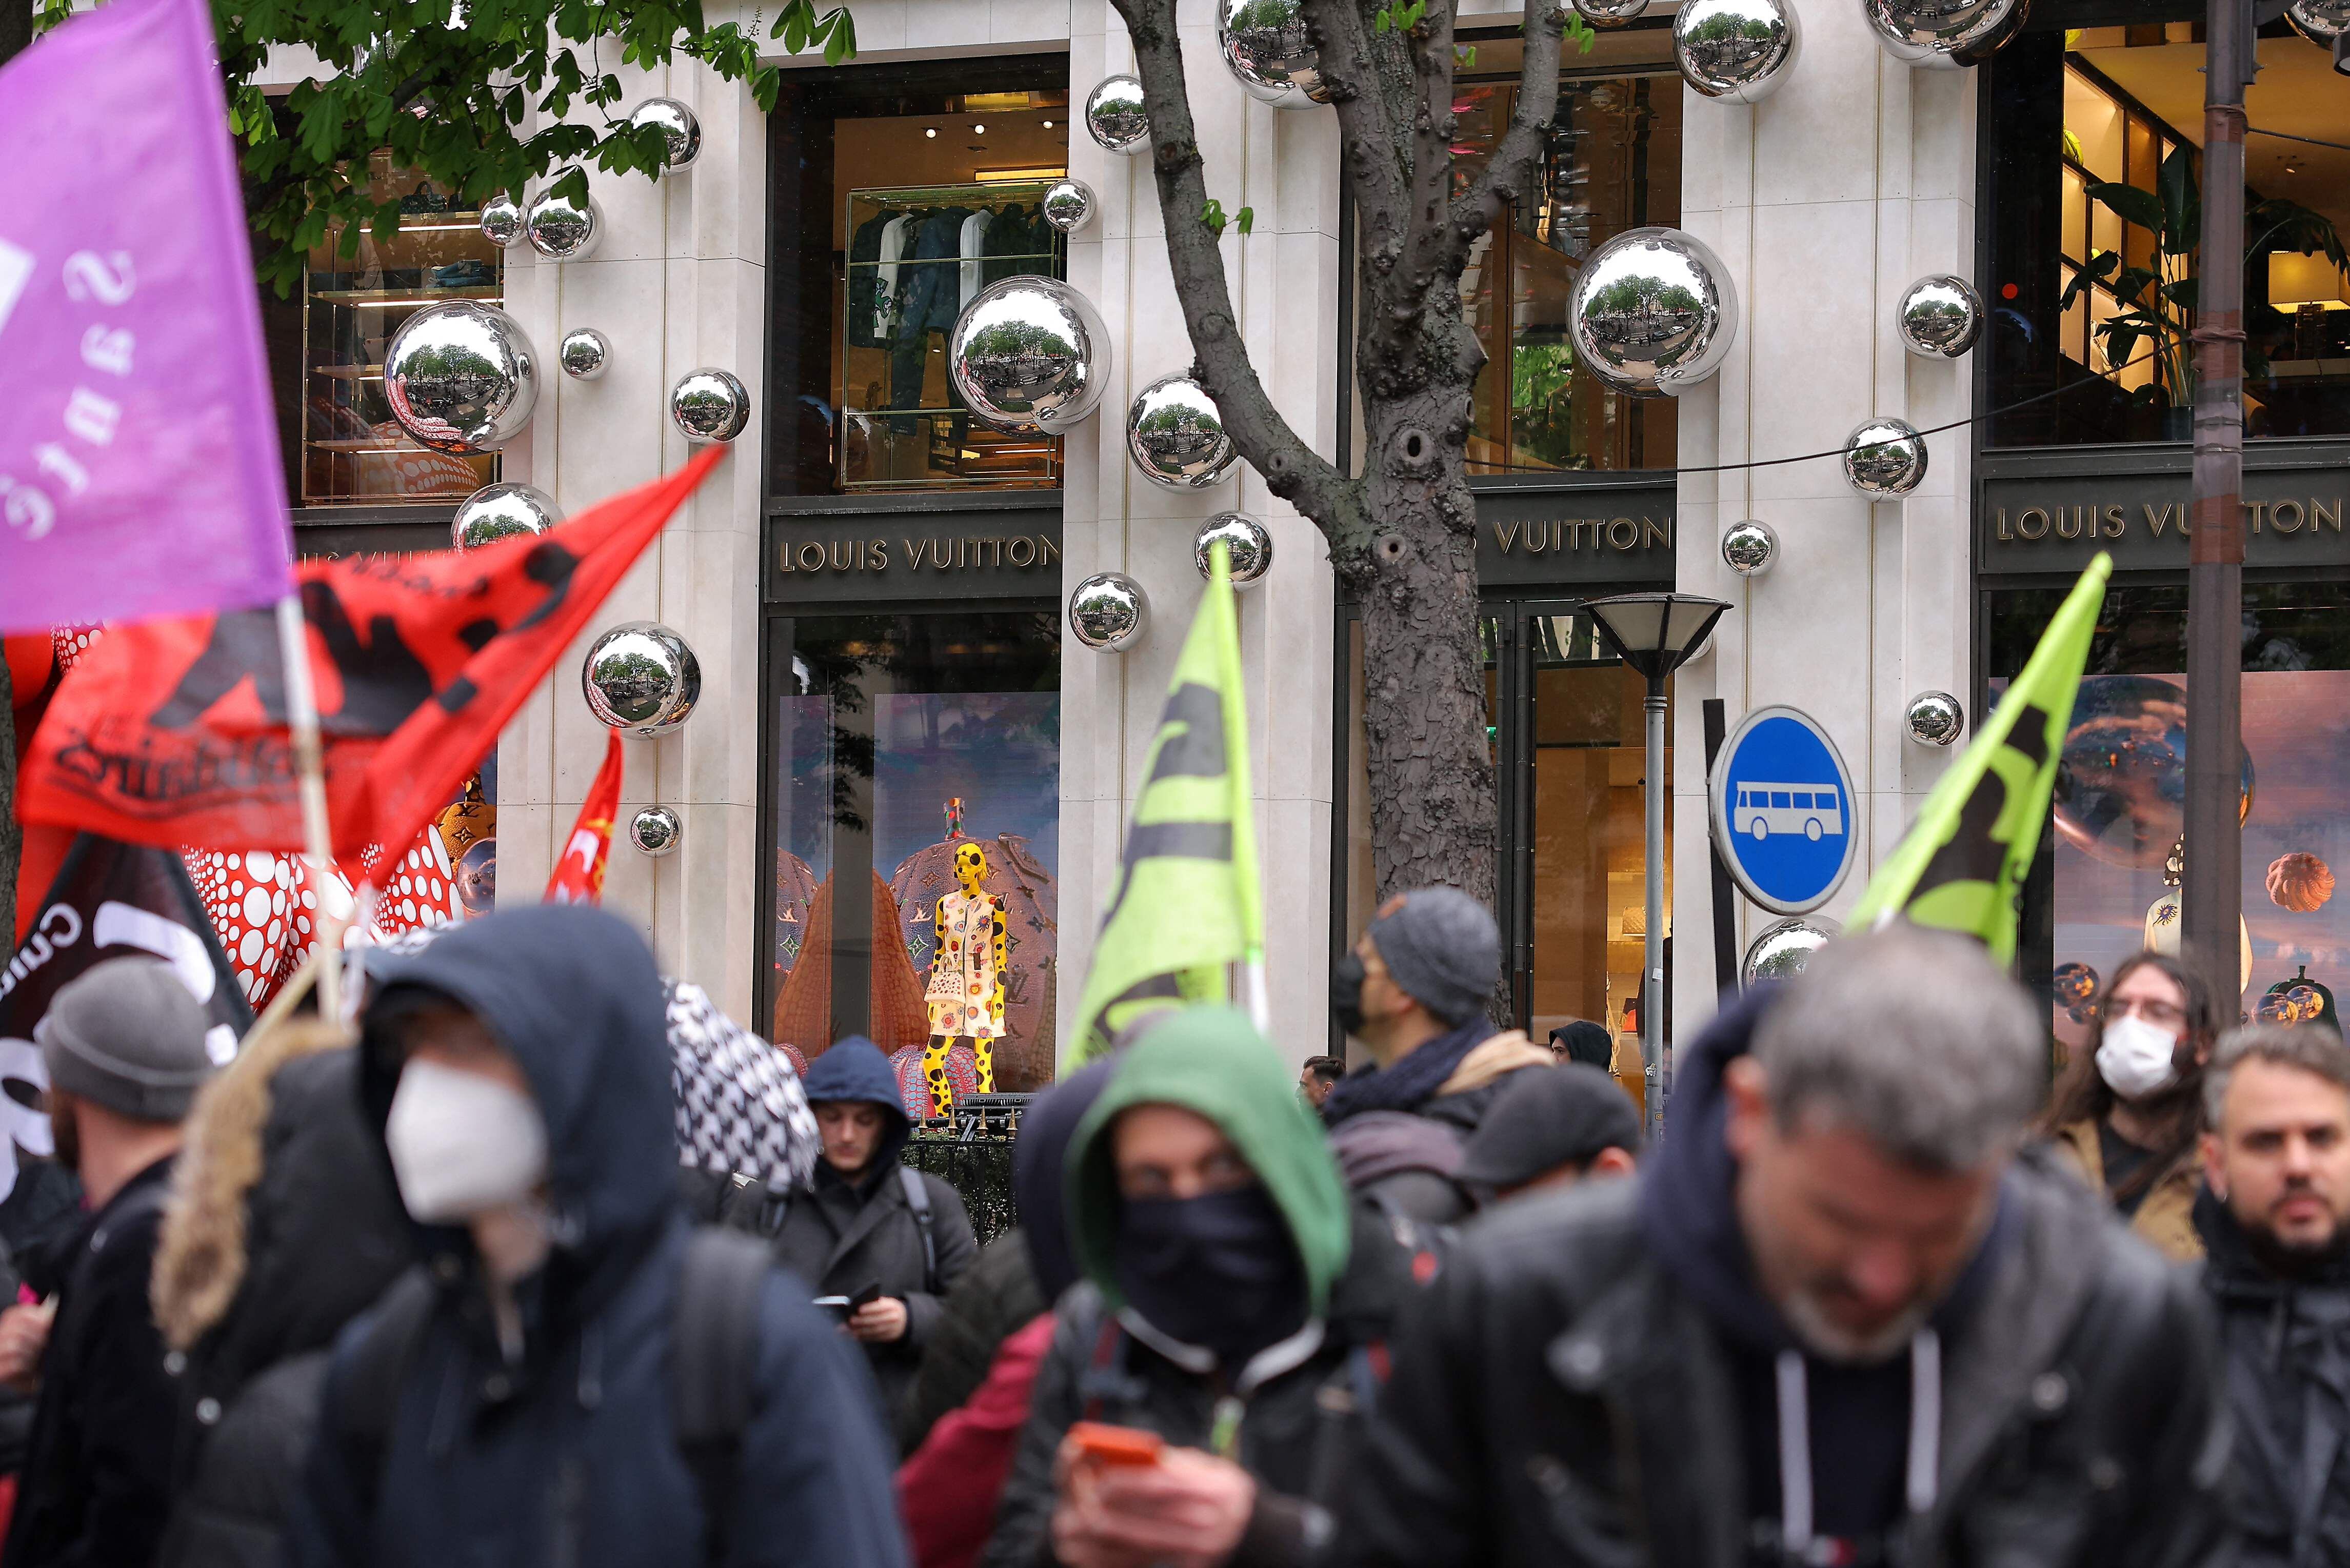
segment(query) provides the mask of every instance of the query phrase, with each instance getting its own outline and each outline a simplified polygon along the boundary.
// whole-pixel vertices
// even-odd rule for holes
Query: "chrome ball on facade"
[[[1863,0],[1863,9],[1887,52],[1911,65],[1959,68],[1980,63],[2013,36],[2024,22],[2031,0]]]
[[[510,247],[524,237],[525,215],[522,208],[510,194],[501,192],[484,201],[480,210],[479,227],[484,237],[502,248]]]
[[[1929,691],[1911,698],[1905,710],[1905,722],[1909,738],[1921,744],[1946,748],[1955,742],[1963,732],[1965,722],[1964,710],[1958,698],[1945,691]]]
[[[636,811],[629,821],[628,838],[634,847],[650,857],[661,857],[674,852],[681,844],[682,822],[676,811],[665,805],[648,805]]]
[[[1250,96],[1282,108],[1303,109],[1331,101],[1329,88],[1321,73],[1319,50],[1308,35],[1302,0],[1218,0],[1217,40],[1228,67]]]
[[[1577,277],[1568,301],[1568,329],[1577,359],[1608,388],[1638,396],[1675,395],[1713,375],[1729,353],[1738,327],[1738,305],[1730,275],[1718,256],[1706,244],[1679,229],[1648,227],[1626,231],[1593,251]]]
[[[565,372],[574,379],[587,380],[599,378],[608,367],[610,349],[609,340],[599,330],[581,327],[568,330],[558,343],[558,361]]]
[[[1779,919],[1765,927],[1748,946],[1741,968],[1742,983],[1748,988],[1762,981],[1783,980],[1803,973],[1811,955],[1842,932],[1838,922],[1814,913]]]
[[[1148,619],[1148,598],[1139,583],[1123,574],[1108,571],[1086,578],[1072,591],[1069,602],[1069,624],[1073,634],[1085,647],[1104,651],[1118,651],[1140,637]]]
[[[1097,206],[1097,200],[1092,188],[1084,182],[1071,178],[1064,178],[1052,183],[1044,193],[1040,204],[1045,221],[1063,234],[1073,234],[1084,228],[1092,220]]]
[[[1907,421],[1892,417],[1878,417],[1863,422],[1847,440],[1842,460],[1845,475],[1854,489],[1873,501],[1898,498],[1915,491],[1928,472],[1928,449],[1923,436]]]
[[[751,407],[748,390],[737,376],[723,369],[705,367],[690,371],[672,387],[669,401],[671,419],[691,442],[730,442],[747,428]]]
[[[1673,46],[1676,61],[1687,83],[1704,96],[1752,104],[1773,94],[1791,74],[1800,52],[1801,34],[1797,13],[1790,0],[1687,0],[1673,20]]]
[[[698,159],[702,138],[696,114],[687,104],[671,98],[656,97],[640,103],[627,118],[631,128],[656,127],[662,132],[666,146],[665,165],[657,172],[657,176],[687,169]]]
[[[1723,561],[1736,575],[1750,578],[1764,576],[1775,563],[1779,546],[1775,533],[1768,524],[1757,520],[1744,520],[1733,524],[1722,535],[1721,549]]]
[[[459,549],[468,549],[522,534],[543,535],[563,521],[563,512],[550,495],[536,486],[518,482],[499,482],[479,489],[458,506],[452,525],[452,545]]]
[[[591,195],[578,200],[559,196],[551,188],[533,200],[526,212],[525,230],[532,248],[544,257],[559,262],[579,260],[592,254],[602,235],[604,224],[600,209]],[[571,171],[558,171],[557,179]]]
[[[994,429],[1021,433],[1062,433],[1089,417],[1098,405],[1111,373],[1109,337],[1100,315],[1082,293],[1064,282],[1040,275],[1018,275],[999,281],[975,295],[958,317],[947,341],[948,369],[954,387],[975,415]]]
[[[1986,316],[1981,297],[1970,283],[1958,275],[1933,275],[1918,280],[1905,292],[1897,308],[1897,329],[1907,351],[1921,358],[1952,359],[1968,353],[1980,338]]]
[[[1227,546],[1231,581],[1236,589],[1246,589],[1260,581],[1271,568],[1274,551],[1273,536],[1262,522],[1242,512],[1222,512],[1212,516],[1201,524],[1195,537],[1194,562],[1203,580],[1211,576],[1213,545],[1221,543]]]
[[[520,432],[530,421],[538,389],[538,364],[535,349],[520,325],[502,309],[474,301],[452,301],[425,306],[409,317],[391,338],[384,358],[384,389],[393,417],[404,431],[421,445],[449,452],[476,454],[497,450]]]
[[[1088,94],[1083,112],[1087,131],[1097,145],[1111,152],[1130,155],[1139,152],[1148,142],[1149,130],[1142,85],[1132,74],[1118,74],[1106,78]]]
[[[1224,479],[1237,460],[1237,452],[1223,427],[1219,409],[1200,383],[1188,375],[1172,375],[1152,381],[1138,394],[1129,409],[1127,424],[1128,449],[1135,466],[1149,480],[1173,490],[1204,489]]]
[[[697,658],[683,638],[668,627],[650,621],[631,621],[611,628],[595,640],[582,666],[583,694],[593,714],[608,726],[646,738],[671,733],[685,722],[699,699],[702,679]]]
[[[2350,27],[2350,0],[2291,0],[2284,14],[2290,24],[2305,37],[2315,43],[2330,46]]]
[[[1625,26],[1645,14],[1649,0],[1573,0],[1573,8],[1585,22],[1595,27],[1610,28]]]

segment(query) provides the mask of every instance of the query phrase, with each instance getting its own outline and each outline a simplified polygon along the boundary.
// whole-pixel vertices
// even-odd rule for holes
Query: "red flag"
[[[335,857],[354,866],[369,849],[404,851],[671,515],[725,452],[713,445],[675,473],[601,504],[546,535],[521,535],[467,551],[304,562],[298,572],[322,728]],[[64,679],[26,757],[19,783],[22,820],[77,826],[130,843],[254,850],[300,850],[304,840],[273,613],[262,609],[114,627]]]
[[[588,793],[571,835],[566,844],[546,889],[544,902],[599,904],[622,782],[623,753],[619,732],[609,733],[606,756]]]

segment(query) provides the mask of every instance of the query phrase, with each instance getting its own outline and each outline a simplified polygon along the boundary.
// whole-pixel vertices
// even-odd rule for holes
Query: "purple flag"
[[[0,631],[257,606],[290,591],[290,532],[251,257],[207,0],[113,0],[32,46],[0,74]]]

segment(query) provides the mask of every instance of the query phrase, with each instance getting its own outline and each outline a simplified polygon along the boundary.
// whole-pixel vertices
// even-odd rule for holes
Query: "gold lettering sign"
[[[2008,545],[2125,538],[2136,531],[2156,540],[2187,540],[2191,531],[2188,503],[2177,501],[2059,504],[2000,505],[1989,509],[1989,535],[1994,545]],[[2343,534],[2344,497],[2337,495],[2330,499],[2313,496],[2243,502],[2247,534],[2305,535],[2314,539],[2329,529],[2336,537]]]
[[[1643,515],[1638,518],[1622,516],[1607,519],[1540,519],[1489,523],[1493,544],[1503,556],[1540,556],[1555,553],[1616,551],[1673,547],[1673,518],[1659,519]]]
[[[1010,535],[913,536],[822,540],[783,540],[777,544],[777,569],[784,574],[837,575],[928,569],[948,574],[1003,568],[1050,569],[1057,566],[1062,554],[1059,543],[1045,535]]]

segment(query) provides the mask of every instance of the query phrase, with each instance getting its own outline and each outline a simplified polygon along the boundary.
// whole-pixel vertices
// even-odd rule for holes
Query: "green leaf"
[[[1234,215],[1239,233],[1244,236],[1252,232],[1253,218],[1253,207],[1243,205]]]
[[[2125,219],[2158,234],[2162,232],[2164,217],[2162,200],[2154,192],[2121,182],[2097,182],[2088,186],[2087,194]]]
[[[1383,8],[1375,14],[1375,33],[1383,35],[1388,32],[1392,25],[1392,19],[1388,11]]]
[[[2199,244],[2200,205],[2189,148],[2183,141],[2161,161],[2156,182],[2162,216],[2161,243],[2165,251],[2173,255],[2186,255]]]
[[[2112,274],[2120,262],[2119,253],[2111,251],[2099,251],[2093,254],[2082,270],[2093,278],[2102,281]]]
[[[1211,198],[1206,201],[1201,213],[1201,223],[1220,238],[1228,221],[1219,200]]]

